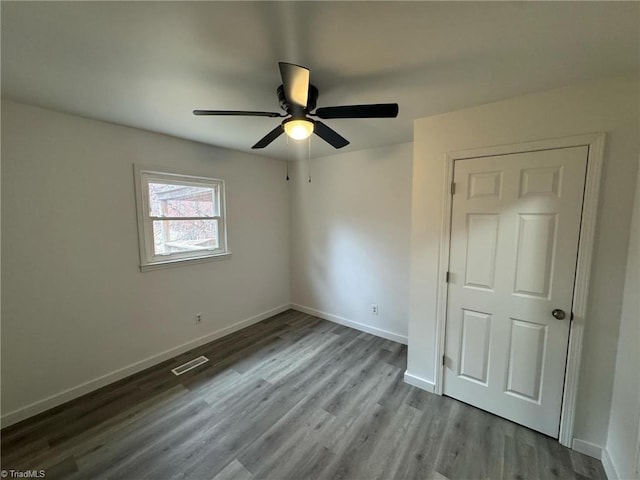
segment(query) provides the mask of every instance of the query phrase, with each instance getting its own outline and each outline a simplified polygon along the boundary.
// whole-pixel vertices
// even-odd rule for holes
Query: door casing
[[[579,146],[588,146],[587,170],[585,182],[585,190],[580,230],[573,302],[573,319],[570,326],[568,350],[560,422],[559,441],[562,445],[573,448],[573,436],[577,390],[584,330],[587,308],[590,275],[595,236],[595,231],[605,140],[605,133],[594,133],[568,137],[450,152],[446,155],[443,188],[444,192],[438,267],[438,286],[436,312],[435,379],[433,392],[441,396],[443,392],[443,367],[442,360],[445,350],[445,339],[448,285],[446,281],[450,252],[451,218],[452,203],[451,186],[453,179],[453,167],[456,160],[479,158],[517,153],[540,151]]]

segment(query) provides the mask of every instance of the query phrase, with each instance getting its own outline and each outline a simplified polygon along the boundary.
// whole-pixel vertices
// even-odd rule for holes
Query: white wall
[[[640,258],[640,171],[636,186],[635,203],[629,247],[619,336],[607,444],[607,452],[616,470],[618,477],[622,479],[640,478],[635,470],[635,464],[639,439],[640,413]]]
[[[292,162],[291,223],[291,302],[306,311],[399,341],[406,342],[408,318],[409,256],[410,232],[412,146],[408,143],[394,146],[360,151],[311,160],[312,183],[307,182],[308,161]],[[379,306],[378,316],[371,315],[371,303]]]
[[[429,382],[435,380],[434,360],[437,275],[442,205],[445,153],[453,151],[596,132],[607,132],[607,141],[592,273],[588,317],[586,321],[582,365],[578,395],[575,437],[604,447],[606,440],[620,316],[633,193],[638,165],[639,98],[638,77],[615,79],[557,89],[418,120],[414,124],[413,195],[411,263],[411,288],[409,338],[408,373]]]
[[[289,197],[283,162],[9,102],[2,103],[2,414],[11,421],[88,389],[83,384],[245,320],[256,320],[289,303]],[[163,167],[226,179],[230,259],[140,273],[133,175],[133,163]],[[40,404],[43,399],[80,386],[80,388]],[[195,326],[194,314],[204,313],[204,324]]]

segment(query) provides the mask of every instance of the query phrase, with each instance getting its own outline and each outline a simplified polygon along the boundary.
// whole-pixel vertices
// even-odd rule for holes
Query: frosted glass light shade
[[[302,140],[307,138],[313,133],[314,127],[313,123],[311,121],[304,119],[293,119],[284,123],[284,129],[286,134],[291,138],[297,140]]]

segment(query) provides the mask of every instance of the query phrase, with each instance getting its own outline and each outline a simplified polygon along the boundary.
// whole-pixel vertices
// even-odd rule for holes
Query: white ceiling
[[[310,67],[312,83],[320,89],[318,106],[367,103],[399,102],[399,119],[374,119],[326,120],[328,124],[352,142],[341,152],[411,141],[413,119],[573,83],[638,71],[639,57],[640,3],[596,2],[147,2],[2,2],[2,94],[18,101],[248,152],[251,146],[276,125],[279,119],[239,117],[194,117],[192,109],[233,109],[279,111],[275,90],[280,83],[277,61],[286,61]],[[286,140],[284,135],[260,153],[276,157],[286,156]],[[311,146],[313,156],[327,155],[336,151],[314,136]]]

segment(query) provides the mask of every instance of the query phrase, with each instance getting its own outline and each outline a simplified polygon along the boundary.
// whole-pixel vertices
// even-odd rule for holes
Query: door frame
[[[574,317],[570,324],[569,341],[560,419],[559,442],[563,445],[572,448],[578,382],[580,367],[584,328],[586,320],[591,266],[594,247],[595,233],[606,133],[593,133],[581,135],[520,143],[449,152],[445,156],[445,170],[442,188],[444,192],[438,266],[438,286],[436,306],[435,384],[434,393],[442,396],[444,368],[442,360],[445,350],[445,332],[446,328],[448,285],[446,281],[450,252],[452,199],[451,188],[453,179],[454,161],[461,160],[583,146],[588,146],[587,166],[576,270],[572,307]]]

